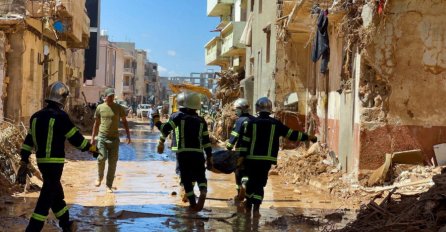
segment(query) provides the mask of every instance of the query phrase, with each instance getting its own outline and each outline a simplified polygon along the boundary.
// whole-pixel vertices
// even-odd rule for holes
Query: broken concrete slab
[[[387,153],[386,156],[386,158],[384,164],[379,168],[374,171],[368,180],[367,183],[368,186],[372,186],[376,185],[383,184],[386,178],[392,162],[392,154]]]
[[[405,164],[423,164],[424,162],[424,158],[422,153],[420,149],[415,149],[417,150],[411,150],[398,152],[394,152],[392,155],[392,163]]]

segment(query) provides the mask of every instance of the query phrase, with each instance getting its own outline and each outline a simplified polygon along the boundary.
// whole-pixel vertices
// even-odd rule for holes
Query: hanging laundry
[[[326,10],[320,12],[317,22],[317,32],[314,40],[312,52],[312,61],[317,62],[322,56],[321,65],[321,70],[320,68],[321,73],[326,73],[328,69],[328,65],[330,53],[329,45],[328,26],[328,11]]]

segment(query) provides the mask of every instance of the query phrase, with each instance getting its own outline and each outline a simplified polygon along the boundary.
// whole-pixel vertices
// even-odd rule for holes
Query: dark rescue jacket
[[[246,126],[246,134],[247,140],[242,139],[242,146],[247,147],[247,151],[240,154],[248,160],[259,160],[270,161],[275,164],[276,163],[280,144],[279,143],[279,138],[284,137],[292,141],[303,141],[308,140],[308,134],[298,131],[294,131],[286,126],[278,120],[270,117],[268,113],[260,113],[259,116],[249,121]]]
[[[232,150],[235,146],[235,151],[241,151],[239,152],[245,151],[246,153],[247,149],[246,147],[242,147],[242,143],[241,140],[244,139],[248,141],[249,141],[247,137],[245,135],[246,126],[248,123],[248,121],[254,119],[255,117],[247,113],[244,113],[237,119],[231,132],[231,135],[228,142],[227,141],[226,147],[228,150]]]
[[[71,144],[82,151],[86,151],[90,148],[90,144],[73,124],[66,113],[54,104],[50,103],[43,109],[33,114],[30,120],[30,128],[21,149],[21,154],[22,161],[28,162],[29,157],[32,151],[35,150],[37,161],[37,163],[52,163],[63,164],[65,160],[65,140],[68,139]]]
[[[203,148],[207,155],[211,155],[212,150],[206,121],[201,117],[196,114],[184,113],[181,112],[176,114],[172,114],[167,123],[160,124],[159,122],[157,126],[160,130],[162,134],[160,138],[163,142],[172,130],[174,133],[172,141],[172,146],[171,150],[178,153],[185,152],[196,152],[203,153]]]

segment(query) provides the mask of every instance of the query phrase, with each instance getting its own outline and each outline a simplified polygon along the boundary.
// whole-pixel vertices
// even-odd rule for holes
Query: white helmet
[[[182,92],[178,94],[176,98],[176,100],[178,107],[178,108],[182,109],[180,108],[185,108],[184,105],[185,100],[186,96],[186,93]]]
[[[266,97],[262,97],[258,99],[255,105],[257,113],[262,112],[272,113],[272,102]]]
[[[236,113],[239,117],[242,113],[249,113],[249,104],[247,100],[243,98],[238,98],[233,104],[234,109],[235,107]]]
[[[67,86],[63,83],[59,81],[53,83],[47,88],[45,96],[45,101],[50,102],[48,101],[57,103],[63,107],[64,107],[67,101],[67,97],[69,96],[69,90]]]
[[[185,98],[184,105],[185,108],[193,109],[197,110],[201,109],[201,99],[200,94],[196,93],[188,93]]]

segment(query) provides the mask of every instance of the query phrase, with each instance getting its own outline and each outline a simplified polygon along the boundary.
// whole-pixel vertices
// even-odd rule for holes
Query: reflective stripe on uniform
[[[176,126],[174,122],[170,120],[167,122],[172,126],[170,127],[175,128]]]
[[[234,146],[234,145],[228,142],[226,144],[227,149],[228,148],[233,148]]]
[[[286,138],[289,138],[291,135],[293,131],[292,129],[289,129],[288,134],[287,132]]]
[[[253,194],[252,197],[253,198],[261,201],[262,199],[263,201],[263,197],[262,196]]]
[[[189,152],[187,151],[194,152],[198,152],[202,153],[203,151],[202,149],[196,148],[176,148],[176,149],[175,151],[172,147],[172,151],[181,152]]]
[[[36,128],[37,118],[34,118],[32,122],[32,136],[35,149],[38,150],[37,140],[35,139],[37,138],[36,135]]]
[[[208,136],[209,134],[209,132],[208,131],[204,131],[203,134],[203,136]]]
[[[55,119],[53,118],[51,118],[49,122],[47,138],[46,149],[46,156],[48,159],[51,155],[51,152],[53,136],[53,130]]]
[[[274,138],[275,133],[275,129],[276,125],[272,125],[272,127],[270,133],[270,137],[269,141],[268,150],[267,156],[272,156],[272,149]]]
[[[204,143],[203,148],[205,148],[211,147],[211,144],[209,143],[205,144]]]
[[[207,187],[207,184],[205,183],[202,183],[198,184],[198,187]]]
[[[302,132],[298,132],[298,141],[301,141],[303,133]]]
[[[232,135],[236,137],[240,136],[239,135],[237,132],[233,131],[232,130],[231,135]]]
[[[257,129],[256,124],[253,124],[252,139],[250,151],[250,153],[252,156],[254,151],[256,140],[256,131]]]
[[[63,163],[65,162],[65,158],[37,158],[37,163]]]
[[[194,196],[194,192],[192,191],[185,194],[187,195],[185,196],[189,197]]]
[[[179,128],[177,127],[176,126],[175,131],[176,146],[176,147],[172,147],[172,151],[174,148],[178,149],[179,145],[180,147],[179,141],[180,137]]]
[[[265,160],[270,161],[277,162],[277,157],[267,156],[260,156],[252,155],[248,155],[246,158],[246,159],[251,160]]]
[[[235,151],[245,152],[249,149],[246,148],[236,148]]]
[[[72,137],[73,135],[74,137],[74,134],[79,130],[75,127],[73,127],[69,132],[65,134],[65,137],[68,139]]]
[[[68,211],[68,207],[66,205],[64,208],[56,213],[55,214],[56,218],[60,218],[62,216]]]
[[[42,215],[35,213],[33,213],[31,217],[32,218],[36,220],[44,222],[46,220],[47,216]]]
[[[31,152],[32,151],[32,147],[28,145],[24,144],[23,144],[21,149],[26,151]]]
[[[251,139],[249,137],[243,136],[242,139],[247,142],[250,142]]]
[[[82,143],[79,147],[76,147],[82,150],[85,148],[88,143],[88,140],[84,139]]]

